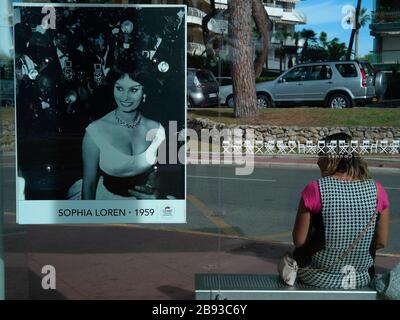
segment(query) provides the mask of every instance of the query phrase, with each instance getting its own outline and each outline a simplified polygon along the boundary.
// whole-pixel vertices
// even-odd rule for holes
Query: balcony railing
[[[228,30],[228,21],[226,20],[211,19],[208,24],[208,27],[212,32],[217,33],[222,33],[227,34]],[[196,8],[190,7],[188,9],[188,17],[192,17],[196,18],[194,19],[196,24],[201,25],[201,21],[206,15],[206,13]]]
[[[202,11],[196,8],[190,7],[188,9],[188,15],[191,16],[196,17],[201,19],[207,14]]]
[[[400,21],[400,11],[379,11],[372,13],[372,23],[399,23]]]
[[[400,50],[385,50],[387,51],[379,52],[371,52],[372,54],[371,60],[370,62],[374,64],[395,64],[400,63]]]

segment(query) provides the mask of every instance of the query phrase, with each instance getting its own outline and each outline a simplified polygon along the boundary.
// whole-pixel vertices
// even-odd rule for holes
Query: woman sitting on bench
[[[355,289],[368,285],[374,276],[374,269],[375,251],[387,245],[389,220],[389,202],[386,192],[380,183],[371,179],[366,162],[354,153],[345,152],[338,147],[335,154],[320,154],[318,165],[321,171],[322,178],[309,183],[302,192],[295,224],[293,231],[293,240],[296,247],[294,257],[300,267],[298,274],[298,279],[307,285],[325,288],[334,288]],[[351,139],[349,135],[342,133],[326,137],[325,142],[343,140],[349,144]]]

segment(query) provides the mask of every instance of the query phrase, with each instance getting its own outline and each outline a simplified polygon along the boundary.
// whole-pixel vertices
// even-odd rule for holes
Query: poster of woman
[[[176,5],[103,5],[81,4],[34,4],[23,3],[14,5],[14,37],[15,49],[17,144],[17,221],[22,224],[61,223],[185,223],[185,165],[176,155],[182,143],[176,140],[186,124],[186,7]]]

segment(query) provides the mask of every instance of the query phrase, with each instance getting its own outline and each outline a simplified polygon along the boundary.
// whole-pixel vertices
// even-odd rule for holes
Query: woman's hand
[[[138,199],[151,200],[158,199],[159,197],[158,185],[157,174],[155,170],[153,170],[148,176],[147,180],[145,185],[138,185],[133,187],[133,189],[129,189],[128,191],[130,194]]]
[[[387,208],[381,212],[380,215],[379,219],[377,223],[376,232],[376,250],[381,249],[386,247],[388,243],[389,227],[390,217],[389,208]]]
[[[142,200],[153,200],[158,199],[159,195],[158,191],[151,186],[147,184],[145,185],[140,185],[136,186],[132,189],[129,189],[128,192],[137,199]]]

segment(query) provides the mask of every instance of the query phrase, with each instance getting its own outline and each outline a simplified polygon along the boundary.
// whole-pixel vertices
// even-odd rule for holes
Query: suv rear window
[[[331,68],[327,65],[315,65],[317,66],[312,66],[308,78],[308,80],[324,80],[331,79],[332,77],[332,72]]]
[[[336,64],[335,66],[341,75],[346,78],[355,77],[357,77],[357,72],[356,68],[354,64]]]
[[[365,72],[367,76],[373,76],[374,74],[374,70],[372,66],[367,62],[361,62],[360,64],[362,68]]]
[[[212,73],[208,71],[202,70],[196,72],[196,77],[198,78],[199,82],[204,83],[212,83],[216,82],[216,80]]]

